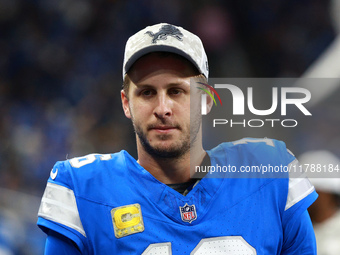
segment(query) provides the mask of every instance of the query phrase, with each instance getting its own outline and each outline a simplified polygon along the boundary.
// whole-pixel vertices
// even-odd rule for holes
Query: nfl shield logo
[[[181,215],[181,219],[185,222],[187,222],[191,223],[193,221],[197,219],[196,208],[195,210],[195,205],[190,205],[190,206],[186,203],[183,207],[179,206]]]

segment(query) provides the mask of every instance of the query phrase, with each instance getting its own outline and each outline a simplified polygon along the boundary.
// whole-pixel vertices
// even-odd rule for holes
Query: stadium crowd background
[[[182,26],[199,35],[204,43],[209,59],[211,77],[300,77],[337,36],[330,14],[330,2],[325,0],[233,1],[184,1],[176,0],[166,1],[144,0],[139,1],[101,0],[0,0],[0,254],[42,254],[44,235],[35,225],[36,215],[41,197],[51,168],[56,161],[95,152],[108,153],[125,149],[135,154],[135,139],[130,121],[122,113],[119,93],[122,85],[121,69],[125,42],[130,35],[150,24],[166,22]],[[307,149],[327,148],[340,156],[339,143],[338,91],[323,103],[327,112],[314,109],[313,120],[303,132],[293,132],[285,140],[297,155]]]

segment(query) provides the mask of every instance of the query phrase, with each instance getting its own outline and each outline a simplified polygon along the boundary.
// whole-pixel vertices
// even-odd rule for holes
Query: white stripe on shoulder
[[[305,175],[306,174],[302,174],[300,177],[296,178],[289,178],[289,183],[288,194],[285,208],[285,212],[287,210],[313,192],[315,188],[313,186]],[[299,163],[297,159],[296,159],[290,163],[288,167],[290,168],[288,169],[299,169]]]
[[[77,231],[86,237],[85,231],[81,222],[78,210],[74,193],[72,190],[60,185],[48,182],[42,199],[38,214],[38,216],[51,221],[62,224],[73,229]]]

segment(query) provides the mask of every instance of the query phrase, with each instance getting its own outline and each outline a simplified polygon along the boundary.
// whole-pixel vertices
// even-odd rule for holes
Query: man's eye
[[[141,95],[145,96],[149,96],[153,94],[153,91],[151,90],[143,90],[141,93]]]
[[[172,89],[171,91],[170,89],[170,94],[175,95],[181,94],[183,92],[179,89]]]

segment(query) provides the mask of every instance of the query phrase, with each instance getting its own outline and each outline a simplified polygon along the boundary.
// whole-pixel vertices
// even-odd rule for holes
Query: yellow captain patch
[[[114,230],[116,238],[119,238],[133,234],[144,231],[144,224],[142,216],[141,208],[139,204],[131,204],[133,205],[128,205],[115,208],[111,209],[111,213],[113,224]]]

